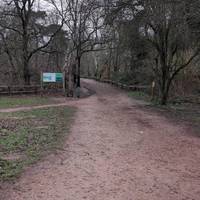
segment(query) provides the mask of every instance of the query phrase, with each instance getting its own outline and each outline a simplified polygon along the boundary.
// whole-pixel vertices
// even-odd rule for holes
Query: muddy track
[[[0,200],[106,200],[200,200],[200,138],[195,137],[190,134],[190,130],[183,125],[172,124],[169,120],[162,116],[153,112],[147,112],[139,106],[139,102],[129,99],[126,94],[108,85],[89,80],[84,81],[96,94],[88,98],[78,101],[66,102],[66,105],[72,105],[77,107],[76,119],[72,127],[64,147],[52,155],[50,155],[42,161],[26,170],[24,174],[14,183],[0,186]]]

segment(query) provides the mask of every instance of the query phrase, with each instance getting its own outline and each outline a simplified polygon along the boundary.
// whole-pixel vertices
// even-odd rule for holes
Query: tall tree
[[[7,1],[9,0],[4,0],[4,6],[1,15],[0,23],[0,27],[10,32],[14,32],[17,36],[20,42],[21,52],[21,65],[23,69],[23,73],[24,83],[28,85],[30,84],[30,79],[31,75],[30,68],[30,61],[34,54],[48,46],[56,34],[60,31],[62,27],[62,23],[58,27],[53,34],[49,35],[42,35],[44,27],[41,23],[37,21],[38,17],[46,13],[43,12],[35,12],[34,9],[35,0],[15,0]],[[16,23],[12,23],[13,20]],[[45,41],[44,36],[46,39]]]
[[[64,19],[64,23],[66,27],[67,36],[71,43],[67,52],[75,57],[76,66],[77,66],[76,72],[77,76],[77,87],[80,87],[80,79],[81,59],[83,54],[89,51],[95,50],[95,46],[102,43],[100,39],[100,31],[103,27],[103,17],[101,11],[102,6],[100,1],[96,0],[60,0],[59,2],[54,0],[50,0],[56,9],[59,15]]]
[[[126,1],[117,1],[114,8],[111,11],[112,20],[118,20],[119,16],[124,18],[128,21],[132,21],[134,24],[137,20],[139,24],[139,32],[151,46],[152,50],[150,56],[154,63],[152,67],[159,87],[160,95],[160,104],[166,104],[168,99],[170,89],[172,82],[181,71],[190,65],[199,54],[200,50],[199,43],[199,39],[191,29],[193,22],[199,18],[193,14],[195,9],[195,13],[199,12],[199,3],[195,0],[188,1],[188,0],[181,1],[177,0],[172,1],[166,0],[140,0],[136,1],[130,0]],[[132,39],[136,41],[136,38]]]
[[[187,7],[184,1],[173,1],[150,0],[143,3],[144,9],[145,34],[147,39],[151,44],[154,49],[156,54],[155,59],[155,64],[153,68],[160,89],[161,99],[161,104],[166,104],[167,102],[170,89],[172,82],[179,72],[189,66],[193,60],[197,57],[200,51],[198,40],[195,41],[190,39],[193,35],[188,26],[187,19],[189,13],[187,11],[189,5],[188,3]]]

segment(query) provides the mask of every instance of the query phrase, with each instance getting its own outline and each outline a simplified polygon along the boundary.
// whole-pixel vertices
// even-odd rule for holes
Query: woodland
[[[67,93],[73,93],[73,89],[80,86],[80,77],[86,77],[113,80],[126,84],[133,85],[151,85],[154,81],[156,88],[156,95],[160,104],[167,104],[169,99],[180,97],[199,97],[200,91],[200,69],[199,65],[200,45],[200,2],[197,0],[175,0],[171,1],[167,0],[0,0],[0,85],[34,85],[40,83],[41,72],[65,72],[67,89]]]

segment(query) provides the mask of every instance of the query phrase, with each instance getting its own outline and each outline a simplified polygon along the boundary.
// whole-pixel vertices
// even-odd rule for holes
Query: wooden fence
[[[36,94],[40,92],[41,90],[41,86],[37,85],[26,86],[22,85],[24,86],[0,86],[0,95],[13,95],[28,94]]]
[[[46,91],[44,86],[42,89],[41,85],[36,85],[26,86],[22,85],[20,86],[0,86],[0,95],[12,95],[29,94],[37,94],[42,92],[43,93]],[[151,86],[147,86],[131,85],[122,84],[122,83],[105,79],[104,80],[100,80],[95,78],[91,78],[89,79],[93,79],[97,81],[113,85],[122,89],[124,89],[132,91],[142,91],[149,92],[151,88]],[[89,77],[85,77],[83,78],[87,78]],[[51,89],[50,87],[49,89]]]
[[[95,78],[90,78],[88,79],[93,79],[99,82],[101,82],[113,85],[122,89],[124,89],[132,91],[143,91],[150,92],[152,88],[151,86],[147,85],[129,85],[123,84],[119,82],[106,79],[101,79],[103,80]],[[87,78],[86,76],[85,78]]]

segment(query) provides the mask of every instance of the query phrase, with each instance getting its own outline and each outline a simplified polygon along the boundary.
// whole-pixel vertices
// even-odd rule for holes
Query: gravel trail
[[[90,97],[76,101],[66,102],[65,105],[72,105],[78,108],[70,133],[63,147],[34,166],[28,168],[16,182],[11,184],[3,184],[0,188],[0,200],[200,200],[200,138],[190,134],[190,129],[185,126],[173,123],[163,116],[158,113],[141,109],[141,102],[128,98],[124,92],[106,84],[96,82],[92,80],[84,80],[85,84],[97,93]]]

